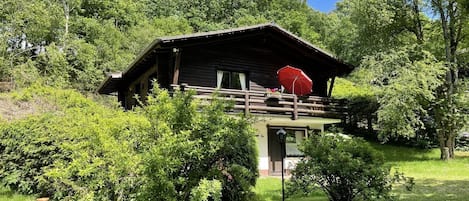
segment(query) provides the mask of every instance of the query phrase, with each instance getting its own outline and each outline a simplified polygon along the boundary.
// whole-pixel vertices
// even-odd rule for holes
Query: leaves
[[[249,200],[251,195],[251,188],[254,184],[258,175],[257,166],[257,152],[253,129],[250,125],[250,121],[243,117],[230,116],[224,112],[230,107],[227,103],[215,100],[205,105],[201,104],[192,98],[192,92],[186,92],[174,91],[171,97],[168,91],[155,86],[152,94],[148,97],[147,104],[141,108],[137,108],[136,112],[148,118],[152,124],[147,137],[142,139],[145,143],[143,147],[145,155],[145,184],[142,199],[148,199],[157,197],[166,200],[182,199],[186,200],[193,196],[200,198],[204,192],[199,185],[205,179],[221,181],[222,186],[222,200]],[[210,191],[213,199],[216,199],[216,191]],[[157,192],[165,192],[163,196]]]
[[[407,49],[395,50],[385,53],[380,53],[372,57],[367,57],[363,62],[357,74],[363,83],[369,82],[373,84],[378,91],[378,101],[380,105],[378,112],[378,122],[380,125],[380,134],[385,140],[392,136],[399,136],[414,137],[417,131],[424,129],[424,119],[431,115],[426,112],[431,109],[431,103],[436,101],[436,91],[444,82],[443,78],[446,68],[442,63],[437,61],[432,55],[425,51],[421,52],[418,48],[412,47]]]
[[[303,143],[301,149],[305,154],[306,158],[300,161],[292,172],[292,182],[289,189],[307,193],[316,188],[321,188],[328,196],[331,201],[348,200],[392,200],[391,194],[392,184],[399,179],[407,180],[402,174],[398,174],[394,179],[389,174],[390,168],[384,164],[384,158],[383,154],[375,150],[362,139],[344,137],[340,134],[335,134],[330,133],[326,134],[313,135]]]

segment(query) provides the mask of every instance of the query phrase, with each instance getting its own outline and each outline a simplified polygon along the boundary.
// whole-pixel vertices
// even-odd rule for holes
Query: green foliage
[[[2,124],[0,128],[0,173],[2,182],[13,189],[23,193],[37,193],[43,196],[49,196],[57,200],[84,200],[88,199],[103,200],[127,200],[136,197],[136,192],[141,183],[139,177],[141,173],[140,157],[136,152],[137,139],[144,135],[149,126],[148,122],[145,118],[121,111],[100,106],[76,92],[68,90],[59,90],[52,88],[35,86],[20,93],[16,97],[25,100],[40,97],[48,99],[59,106],[57,111],[27,118],[9,123]]]
[[[227,115],[225,111],[229,105],[219,101],[215,101],[202,105],[193,99],[190,92],[184,93],[177,91],[171,97],[168,91],[155,87],[153,93],[148,97],[147,105],[137,110],[137,112],[147,117],[151,123],[150,137],[141,141],[149,141],[144,148],[145,183],[143,195],[143,199],[150,199],[157,198],[163,200],[188,200],[192,190],[198,186],[202,179],[217,180],[222,183],[222,200],[249,200],[252,195],[251,189],[254,185],[258,176],[257,165],[257,152],[253,129],[250,125],[250,121],[244,117]]]
[[[33,1],[17,1],[8,0],[0,2],[0,19],[1,23],[0,38],[4,41],[0,45],[0,79],[7,79],[12,77],[19,87],[26,87],[33,83],[38,82],[48,85],[65,88],[73,87],[83,91],[94,91],[106,73],[123,70],[136,55],[157,36],[178,34],[191,32],[192,30],[184,19],[173,18],[169,19],[164,18],[160,19],[146,18],[142,11],[146,6],[143,1],[124,0],[114,1],[47,1],[43,0]]]
[[[332,97],[342,99],[346,98],[365,97],[375,96],[375,92],[372,90],[374,90],[371,86],[354,82],[344,78],[335,78],[334,89],[333,87]]]
[[[221,182],[217,180],[208,180],[204,179],[199,182],[199,185],[195,188],[191,190],[191,196],[190,200],[193,201],[210,201],[208,200],[217,201],[221,201],[221,196],[222,196],[221,192],[222,188]]]
[[[392,183],[400,179],[407,179],[397,172],[393,177],[389,176],[390,168],[384,164],[384,155],[374,149],[362,139],[354,138],[355,139],[346,138],[336,134],[322,134],[320,135],[314,135],[305,141],[301,148],[305,154],[306,158],[298,163],[296,167],[292,172],[291,187],[295,190],[302,191],[308,193],[319,186],[328,196],[330,200],[338,201],[357,200],[391,200],[390,193],[392,189]],[[412,180],[410,180],[410,186],[412,186]]]
[[[353,131],[353,133],[359,133],[363,135],[362,137],[367,137],[365,138],[376,140],[376,135],[373,134],[373,125],[376,121],[377,111],[379,107],[377,99],[377,94],[376,89],[370,86],[363,83],[359,83],[353,82],[347,79],[341,78],[336,78],[333,91],[332,96],[336,98],[346,99],[347,111],[347,119],[345,128],[349,131]],[[368,127],[365,132],[364,125]]]
[[[326,30],[328,18],[325,14],[312,10],[305,2],[296,0],[252,1],[248,0],[232,1],[228,0],[212,1],[200,0],[194,1],[172,0],[106,0],[102,1],[92,0],[49,1],[45,0],[30,1],[22,0],[5,0],[0,3],[0,37],[3,41],[0,45],[0,79],[8,79],[12,77],[18,87],[26,87],[35,82],[57,87],[68,88],[72,87],[82,91],[94,91],[107,73],[124,70],[140,51],[157,37],[223,29],[269,22],[274,22],[305,39],[321,47],[327,47],[319,37],[327,38],[329,32],[337,27]]]
[[[28,194],[35,193],[58,200],[116,200],[149,199],[167,200],[184,199],[202,200],[207,199],[240,200],[249,200],[258,175],[257,166],[257,151],[252,122],[244,117],[226,115],[225,110],[230,106],[226,103],[217,101],[203,106],[192,99],[191,93],[177,92],[171,95],[165,90],[155,88],[153,94],[148,99],[148,105],[133,111],[124,112],[119,108],[104,107],[72,90],[59,90],[55,88],[34,85],[11,95],[17,101],[47,100],[55,109],[45,113],[11,122],[0,122],[0,179],[4,184],[17,191]]]
[[[384,53],[380,53],[374,56],[365,58],[359,70],[356,74],[356,79],[364,83],[368,82],[373,84],[377,88],[379,105],[378,114],[378,123],[380,127],[380,135],[385,139],[391,136],[396,136],[415,137],[417,130],[426,130],[425,121],[432,119],[430,112],[432,104],[436,99],[435,95],[437,88],[442,85],[445,71],[445,67],[442,62],[438,62],[431,54],[414,47],[404,49],[394,50]]]

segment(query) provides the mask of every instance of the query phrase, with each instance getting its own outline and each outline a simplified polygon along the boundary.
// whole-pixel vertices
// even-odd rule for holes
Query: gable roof
[[[191,46],[203,44],[211,41],[224,40],[228,40],[236,38],[245,37],[251,35],[259,35],[268,32],[279,35],[290,42],[303,49],[306,54],[313,54],[322,57],[339,69],[337,73],[340,74],[345,74],[350,72],[354,68],[339,60],[333,55],[319,48],[277,25],[272,23],[267,23],[251,26],[206,32],[196,33],[184,35],[163,37],[158,38],[145,48],[128,67],[129,68],[118,76],[115,74],[110,74],[97,90],[98,93],[107,94],[114,92],[117,88],[120,81],[131,75],[136,73],[142,62],[149,58],[159,50],[172,51],[172,48],[184,46]]]

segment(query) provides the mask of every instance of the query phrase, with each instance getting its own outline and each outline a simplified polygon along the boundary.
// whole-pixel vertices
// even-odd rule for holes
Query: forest
[[[86,119],[88,115],[95,115],[96,125],[83,122],[91,131],[116,140],[127,139],[128,132],[141,133],[143,139],[154,142],[145,133],[156,131],[164,133],[171,139],[171,128],[174,132],[189,131],[183,138],[191,139],[197,136],[207,137],[205,133],[194,133],[184,125],[170,122],[191,117],[177,115],[152,121],[152,115],[162,114],[165,107],[156,105],[163,103],[177,111],[185,100],[183,96],[174,103],[155,97],[155,105],[125,115],[101,96],[97,102],[104,102],[114,110],[107,112],[95,103],[77,97],[91,96],[109,73],[123,71],[145,47],[158,37],[209,31],[267,23],[274,23],[330,53],[356,69],[349,75],[336,80],[333,96],[350,100],[356,120],[373,118],[377,137],[382,143],[399,139],[418,139],[414,144],[422,143],[439,147],[441,160],[450,160],[455,157],[456,138],[463,131],[469,131],[469,0],[343,0],[338,2],[335,10],[325,13],[313,9],[303,0],[81,0],[1,0],[0,5],[0,83],[13,83],[9,89],[18,100],[29,100],[34,97],[55,97],[44,106],[62,111],[65,118],[71,118],[77,113],[79,118]],[[52,193],[41,190],[53,188],[75,195],[95,196],[107,190],[102,186],[111,186],[109,196],[99,199],[125,200],[130,197],[119,197],[123,191],[133,196],[153,197],[151,189],[176,189],[169,197],[185,199],[195,195],[190,193],[197,185],[220,185],[213,181],[201,180],[200,175],[214,173],[204,170],[203,160],[216,160],[221,149],[231,150],[229,143],[205,148],[213,154],[201,160],[200,151],[169,165],[170,170],[155,175],[147,174],[151,168],[157,168],[162,158],[152,159],[142,152],[149,152],[161,155],[172,155],[161,149],[132,144],[138,142],[130,141],[123,146],[129,153],[113,156],[116,141],[93,139],[110,145],[102,149],[96,144],[77,144],[54,146],[56,140],[68,140],[59,125],[63,124],[81,139],[76,126],[46,112],[43,116],[12,123],[0,116],[0,130],[3,134],[0,140],[0,150],[10,146],[19,146],[5,137],[15,131],[21,134],[32,128],[35,136],[54,128],[60,135],[53,139],[43,139],[48,146],[37,151],[54,152],[60,159],[58,163],[52,162],[43,165],[51,169],[40,169],[47,173],[32,181],[24,179],[32,175],[15,175],[1,178],[22,193]],[[101,164],[114,164],[118,171],[134,175],[147,175],[146,180],[157,180],[181,170],[175,168],[181,163],[194,163],[198,168],[197,179],[187,186],[180,180],[173,178],[144,186],[150,194],[137,194],[138,181],[134,178],[100,174],[98,166],[89,167],[89,172],[80,172],[81,164],[69,163],[71,159],[87,163],[99,157],[105,156]],[[251,168],[256,166],[255,162],[244,161],[247,168],[229,166],[249,178],[236,187],[242,191],[255,182],[256,175]],[[221,127],[207,125],[203,118],[215,118],[208,113],[193,117],[193,121],[222,134],[209,140],[217,141],[216,137],[232,136],[221,131]],[[117,115],[115,122],[132,122],[128,129],[110,121],[104,129],[97,129],[98,118]],[[220,124],[232,129],[237,126],[247,127],[243,121],[230,122],[224,118]],[[160,146],[174,146],[182,150],[199,144],[180,144],[172,141]],[[87,146],[94,153],[71,155],[65,154]],[[15,172],[0,162],[0,173]],[[84,177],[83,181],[71,181],[77,172]],[[43,127],[39,122],[55,122],[53,127]],[[217,103],[206,111],[220,112]],[[149,165],[141,170],[137,161],[144,161]],[[81,189],[86,182],[96,182],[88,189]],[[136,161],[128,167],[118,161]],[[69,198],[67,193],[53,195],[59,198]],[[41,187],[46,181],[55,186]],[[187,108],[189,114],[194,113],[194,108]],[[247,130],[243,135],[249,135],[251,131]]]

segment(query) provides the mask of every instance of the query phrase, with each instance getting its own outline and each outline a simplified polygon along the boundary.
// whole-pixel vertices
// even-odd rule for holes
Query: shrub
[[[257,167],[257,154],[254,131],[248,118],[240,116],[231,116],[224,113],[229,106],[226,102],[215,101],[203,106],[192,99],[191,93],[176,92],[172,97],[166,90],[155,89],[155,93],[148,98],[148,105],[133,111],[124,112],[116,108],[106,108],[84,97],[75,91],[34,86],[13,95],[19,101],[33,101],[37,98],[45,99],[56,106],[54,110],[11,122],[0,122],[0,180],[14,190],[29,194],[33,193],[51,197],[54,200],[164,200],[218,200],[250,200],[252,194],[251,190],[258,176]]]
[[[144,158],[145,164],[145,189],[142,195],[143,199],[178,200],[189,200],[191,191],[198,186],[202,179],[217,180],[222,183],[222,200],[250,200],[252,195],[251,190],[255,183],[258,176],[257,163],[257,154],[254,131],[249,120],[241,116],[230,116],[224,112],[230,106],[225,103],[216,100],[203,105],[193,99],[191,92],[184,93],[177,91],[172,96],[166,91],[155,87],[153,94],[148,97],[147,105],[137,110],[151,121],[151,129],[152,139],[148,139],[149,143],[148,151]]]
[[[37,193],[58,200],[81,200],[85,199],[106,200],[127,200],[135,197],[140,185],[141,169],[141,158],[138,152],[139,143],[137,140],[145,134],[150,124],[145,118],[118,110],[100,106],[76,92],[69,90],[61,90],[45,87],[35,86],[17,94],[21,101],[22,97],[37,98],[46,98],[57,105],[57,110],[4,124],[0,128],[0,179],[8,186],[23,193]]]
[[[306,154],[306,159],[300,161],[296,167],[292,172],[291,186],[288,188],[302,192],[311,192],[312,189],[319,187],[328,195],[329,200],[336,201],[369,200],[391,200],[390,194],[392,183],[400,179],[407,179],[400,174],[397,174],[393,177],[389,176],[390,168],[384,164],[384,158],[383,154],[375,150],[363,140],[354,138],[352,139],[345,138],[340,135],[330,134],[314,135],[305,141],[301,149]]]
[[[47,193],[38,188],[39,183],[38,179],[44,173],[44,169],[52,165],[54,161],[60,158],[66,160],[67,156],[63,151],[57,147],[58,140],[56,135],[48,135],[48,132],[53,133],[57,128],[52,128],[48,122],[52,116],[50,114],[37,117],[33,117],[8,124],[3,124],[0,128],[0,178],[3,184],[22,193],[30,194],[33,193]]]
[[[221,195],[222,186],[221,182],[217,180],[208,180],[204,179],[200,181],[198,186],[191,190],[191,201],[210,201],[208,200],[215,201],[221,201],[221,199],[222,193]]]

